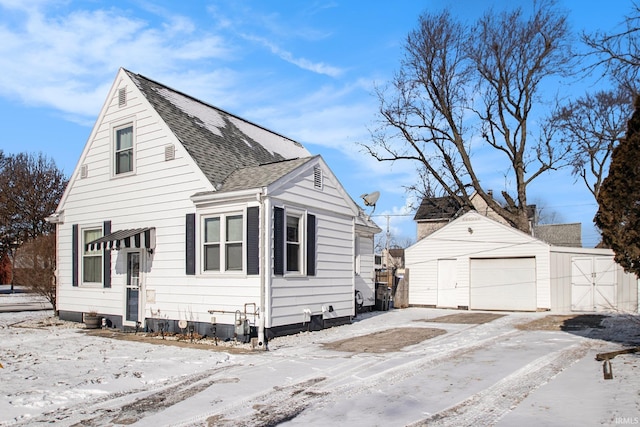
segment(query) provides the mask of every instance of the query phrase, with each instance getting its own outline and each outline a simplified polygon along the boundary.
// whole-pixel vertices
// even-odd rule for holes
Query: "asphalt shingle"
[[[224,181],[237,170],[297,158],[312,156],[300,143],[259,126],[145,77],[125,70],[142,93],[158,113],[216,189],[220,189]]]

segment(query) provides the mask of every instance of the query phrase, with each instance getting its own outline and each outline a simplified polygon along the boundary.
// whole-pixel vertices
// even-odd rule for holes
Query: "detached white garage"
[[[533,311],[550,309],[549,245],[514,228],[501,224],[475,212],[468,212],[405,250],[405,266],[410,270],[409,305],[449,308],[460,308],[478,310],[496,310]]]
[[[610,311],[638,312],[639,283],[635,275],[626,274],[613,260],[613,251],[606,249],[555,247],[506,225],[501,224],[475,212],[468,212],[405,250],[405,265],[409,273],[408,293],[410,306],[418,306],[480,310],[576,312]]]

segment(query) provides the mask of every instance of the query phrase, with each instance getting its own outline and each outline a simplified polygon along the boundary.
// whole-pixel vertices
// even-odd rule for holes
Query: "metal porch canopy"
[[[121,230],[110,233],[100,238],[87,243],[86,246],[86,250],[114,249],[118,250],[124,248],[144,248],[150,250],[155,249],[155,227],[148,227],[146,228],[142,228]]]

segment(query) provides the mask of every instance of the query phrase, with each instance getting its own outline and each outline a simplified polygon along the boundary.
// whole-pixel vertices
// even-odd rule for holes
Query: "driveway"
[[[172,345],[172,341],[137,335],[137,341],[116,339],[123,335],[93,336],[73,325],[45,317],[45,313],[35,313],[26,322],[12,314],[0,314],[0,361],[4,366],[0,390],[8,398],[0,403],[0,424],[23,425],[55,421],[57,425],[266,425],[344,425],[348,426],[463,425],[611,425],[640,417],[640,401],[637,383],[639,358],[633,354],[617,356],[612,362],[614,379],[604,380],[601,362],[595,361],[595,354],[639,345],[638,326],[626,316],[590,317],[582,322],[540,313],[482,313],[415,308],[365,314],[349,325],[271,340],[270,351],[241,354],[224,350],[229,344],[193,343],[189,347]]]

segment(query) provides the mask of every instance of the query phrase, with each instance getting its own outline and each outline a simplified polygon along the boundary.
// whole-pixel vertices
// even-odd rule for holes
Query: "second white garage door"
[[[537,307],[536,300],[536,267],[535,258],[528,258],[470,259],[470,309],[484,310],[535,311]]]

